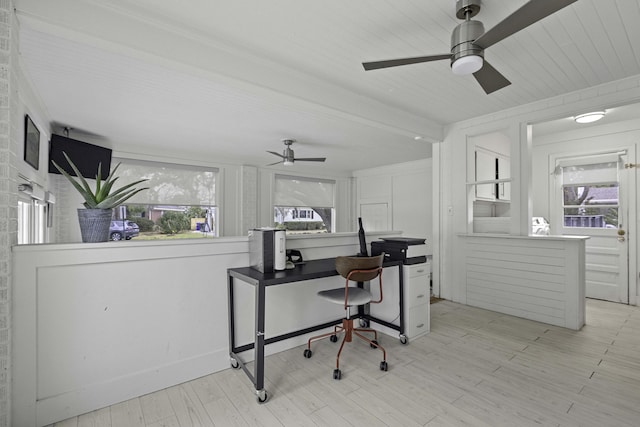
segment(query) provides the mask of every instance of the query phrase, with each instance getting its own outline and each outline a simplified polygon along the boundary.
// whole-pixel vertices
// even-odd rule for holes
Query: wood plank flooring
[[[270,397],[266,404],[257,404],[250,382],[241,370],[230,369],[57,423],[55,427],[178,427],[215,426],[522,426],[640,426],[640,308],[589,299],[587,306],[587,325],[578,332],[445,301],[432,304],[432,333],[402,346],[397,339],[383,335],[380,342],[388,351],[389,372],[379,371],[380,353],[359,342],[347,346],[341,360],[343,378],[339,381],[331,379],[337,345],[325,340],[314,345],[312,359],[304,359],[301,347],[270,356],[266,359],[266,388]]]

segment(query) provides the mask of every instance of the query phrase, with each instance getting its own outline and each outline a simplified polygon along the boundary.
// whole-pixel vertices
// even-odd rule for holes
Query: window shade
[[[301,207],[334,207],[334,203],[335,181],[313,178],[309,178],[281,175],[275,175],[275,184],[274,205],[278,206]]]
[[[564,186],[573,185],[592,185],[602,183],[613,183],[618,181],[618,166],[617,162],[610,162],[604,163],[575,166],[568,166],[562,167],[562,182]]]
[[[121,163],[117,172],[118,180],[114,186],[119,187],[140,179],[148,179],[148,181],[138,185],[137,187],[148,187],[150,189],[140,192],[125,203],[187,206],[196,205],[215,206],[215,185],[217,169],[144,161],[124,159],[115,159],[113,164]]]

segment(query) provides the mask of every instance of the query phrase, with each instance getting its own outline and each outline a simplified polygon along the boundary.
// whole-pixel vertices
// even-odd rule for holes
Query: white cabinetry
[[[499,155],[497,158],[497,177],[499,180],[506,179],[510,178],[510,158],[503,156]],[[510,200],[510,182],[499,182],[497,192],[497,199],[506,201]]]
[[[429,332],[430,328],[430,263],[403,266],[403,270],[405,288],[404,297],[405,328],[405,335],[410,339],[421,336]]]
[[[510,157],[477,147],[475,153],[475,192],[476,200],[488,200],[493,201],[497,200],[506,201],[510,200],[510,170]]]
[[[477,149],[475,153],[475,178],[476,182],[493,181],[497,179],[496,168],[496,159],[495,155],[485,150]],[[487,183],[485,184],[480,184],[476,185],[476,198],[479,199],[493,200],[496,198],[495,183]]]
[[[403,297],[405,336],[410,339],[416,338],[429,332],[430,328],[430,278],[431,266],[430,262],[403,266]],[[385,268],[383,272],[383,302],[379,304],[371,304],[369,309],[371,315],[399,326],[399,289],[396,268]],[[399,332],[372,322],[372,327],[388,335],[398,337]],[[374,296],[377,295],[375,287],[378,283],[372,282]]]

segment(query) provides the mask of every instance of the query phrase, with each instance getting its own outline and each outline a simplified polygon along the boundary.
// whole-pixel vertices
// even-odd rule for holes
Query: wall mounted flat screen
[[[99,164],[101,164],[101,179],[106,179],[109,174],[113,150],[62,136],[53,134],[51,138],[49,149],[49,173],[59,173],[51,161],[53,160],[72,176],[77,176],[64,157],[63,152],[67,154],[79,170],[83,177],[91,179],[95,179],[97,174]]]

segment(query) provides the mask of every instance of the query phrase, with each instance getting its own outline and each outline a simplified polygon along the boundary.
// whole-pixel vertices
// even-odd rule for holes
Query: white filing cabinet
[[[429,262],[419,264],[403,266],[404,288],[405,335],[410,339],[421,336],[429,332],[430,328],[430,270],[431,264]]]
[[[409,339],[416,338],[429,332],[430,328],[430,274],[431,266],[430,262],[402,266],[403,270],[405,330],[405,336]],[[371,315],[399,326],[399,292],[397,267],[383,269],[383,302],[379,304],[371,304],[369,309]],[[388,335],[398,337],[400,333],[371,321],[372,327]],[[377,280],[371,281],[371,288],[375,299],[378,295]]]

